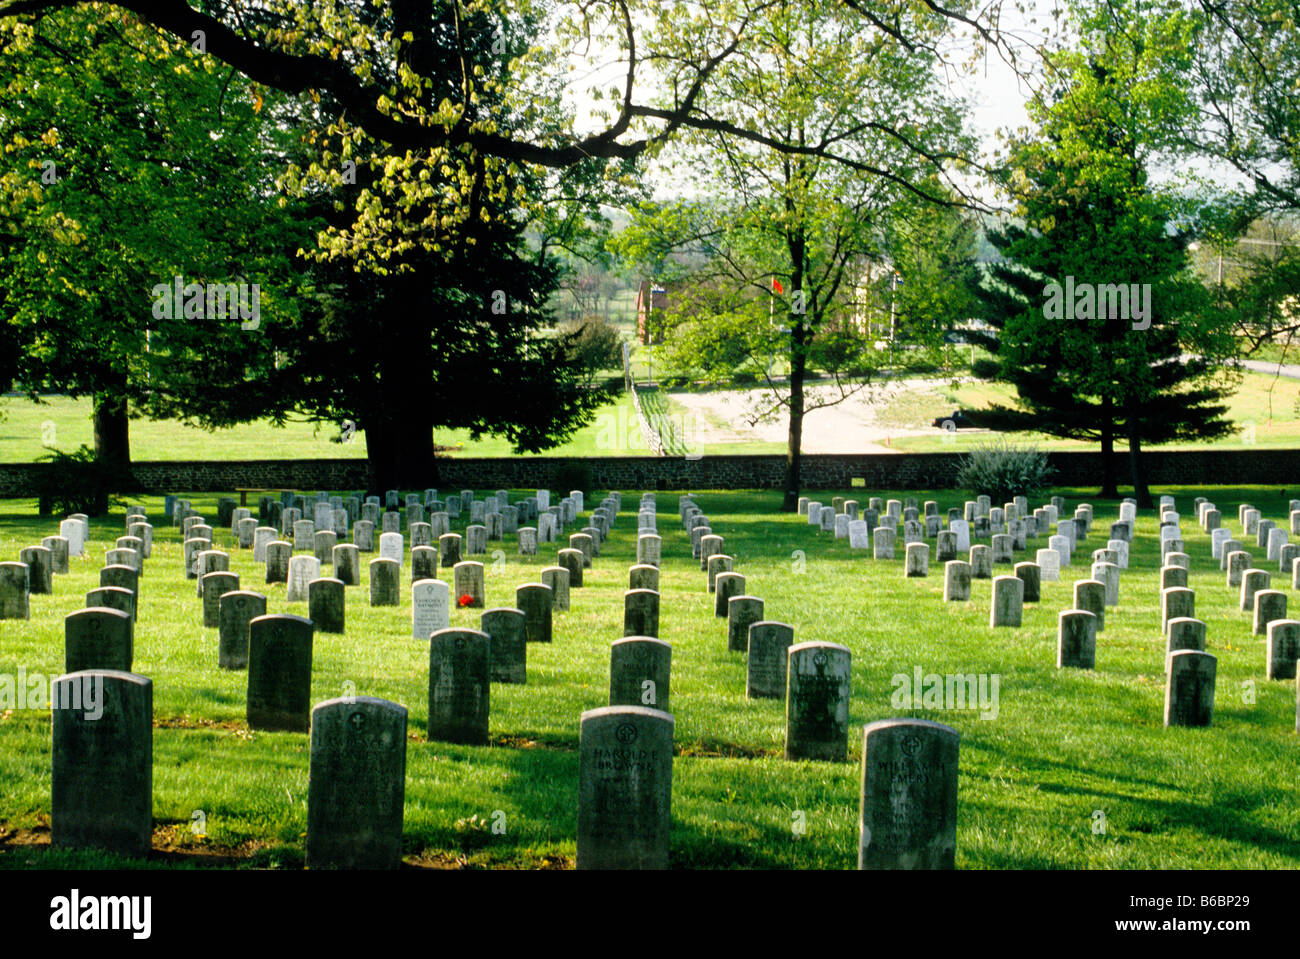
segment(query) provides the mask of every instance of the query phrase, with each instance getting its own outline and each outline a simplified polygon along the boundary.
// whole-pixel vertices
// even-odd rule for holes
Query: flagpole
[[[769,337],[775,330],[774,311],[776,278],[774,274],[769,285]],[[767,376],[770,381],[771,375],[774,357],[770,355],[767,372]]]

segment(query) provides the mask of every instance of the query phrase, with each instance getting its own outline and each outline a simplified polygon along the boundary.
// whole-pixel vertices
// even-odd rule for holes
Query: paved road
[[[1248,370],[1268,375],[1279,375],[1284,378],[1300,379],[1300,364],[1283,364],[1279,367],[1277,363],[1265,361],[1243,359],[1238,361],[1239,365]]]

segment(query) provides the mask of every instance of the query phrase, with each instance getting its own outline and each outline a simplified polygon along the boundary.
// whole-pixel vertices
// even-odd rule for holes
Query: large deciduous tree
[[[396,149],[348,123],[338,104],[324,103],[322,119],[304,125],[305,143],[282,183],[291,193],[319,206],[328,223],[309,255],[316,294],[290,325],[269,335],[277,365],[259,384],[268,409],[281,416],[292,410],[351,425],[364,434],[377,487],[390,488],[435,482],[434,429],[447,426],[503,435],[520,451],[538,452],[570,436],[606,398],[601,390],[589,388],[568,336],[551,334],[548,301],[556,289],[560,266],[549,250],[585,227],[578,213],[607,196],[605,163],[578,164],[548,177],[534,166],[514,164],[462,148]],[[371,28],[395,38],[391,83],[396,90],[409,80],[422,110],[458,91],[467,70],[480,88],[461,118],[473,124],[500,105],[505,78],[538,27],[526,18],[499,23],[483,15],[467,16],[453,3],[395,5],[391,20],[380,16]],[[554,121],[559,106],[538,96],[531,107],[536,125]],[[538,250],[524,240],[530,222],[542,241]]]
[[[775,4],[751,23],[752,41],[745,54],[721,64],[715,72],[710,105],[717,128],[683,133],[678,173],[694,177],[700,194],[719,198],[658,209],[628,229],[644,242],[624,241],[637,249],[661,249],[667,235],[707,260],[670,306],[668,345],[676,366],[695,375],[726,380],[746,372],[766,387],[752,417],[784,416],[788,425],[783,510],[796,510],[799,494],[804,418],[811,411],[840,402],[866,388],[886,355],[873,350],[874,335],[854,306],[860,290],[902,242],[903,229],[891,238],[885,223],[922,215],[927,204],[956,202],[947,176],[972,146],[962,135],[962,110],[937,81],[933,49],[900,45],[888,30],[864,27],[860,17],[837,2]],[[947,22],[919,13],[900,13],[898,28],[938,39]],[[944,324],[911,317],[911,342],[934,342]],[[755,143],[734,130],[762,130],[770,142]],[[828,160],[818,149],[831,143],[847,163]],[[793,154],[774,148],[774,142],[799,146]]]
[[[285,306],[290,264],[286,252],[309,236],[284,215],[267,217],[264,196],[274,172],[276,146],[267,138],[261,98],[243,78],[127,15],[80,8],[41,18],[33,25],[0,20],[0,83],[6,91],[0,110],[0,273],[5,274],[4,326],[15,342],[15,381],[33,396],[50,389],[93,399],[96,459],[120,471],[130,462],[129,417],[139,409],[162,411],[178,395],[195,400],[191,373],[169,360],[189,353],[211,368],[250,349],[260,327]],[[244,284],[238,306],[233,312],[224,295],[229,284]],[[221,286],[220,302],[207,298],[208,285]],[[175,310],[177,276],[186,304]]]

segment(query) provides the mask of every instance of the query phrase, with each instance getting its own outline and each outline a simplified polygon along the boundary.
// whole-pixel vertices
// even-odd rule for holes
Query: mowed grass
[[[355,433],[349,442],[340,442],[340,425],[293,420],[278,428],[267,420],[210,432],[177,422],[136,419],[131,422],[132,457],[139,461],[218,460],[312,458],[365,458],[365,433]],[[949,415],[955,408],[982,409],[993,403],[1011,403],[1015,393],[1006,385],[967,380],[957,384],[939,383],[906,389],[881,402],[879,421],[885,427],[928,430],[924,435],[890,437],[889,448],[902,452],[962,451],[997,439],[1003,435],[975,429],[946,433],[930,425],[936,417]],[[1246,372],[1240,390],[1230,398],[1228,416],[1239,431],[1213,443],[1170,444],[1155,449],[1219,448],[1227,449],[1300,447],[1300,381]],[[90,400],[51,396],[38,403],[13,396],[0,398],[0,463],[31,462],[55,448],[67,451],[93,442]],[[592,421],[543,456],[567,457],[637,456],[651,453],[640,431],[630,393],[623,393],[596,413]],[[703,442],[691,426],[692,414],[666,389],[653,395],[646,414],[656,418],[673,455],[778,454],[785,451],[785,443],[749,439],[727,442]],[[434,442],[454,457],[507,457],[515,455],[508,441],[490,435],[471,440],[468,430],[437,429]],[[1095,449],[1097,445],[1032,433],[1018,433],[1011,438],[1047,449],[1074,450]],[[714,426],[736,429],[737,425],[703,412]],[[856,448],[854,436],[847,435],[844,448]]]
[[[726,650],[726,632],[677,516],[677,493],[657,494],[663,547],[661,637],[673,644],[671,710],[676,720],[671,861],[678,868],[851,868],[856,865],[862,725],[904,714],[948,723],[961,732],[957,861],[960,868],[1268,868],[1300,866],[1300,803],[1296,799],[1295,683],[1265,679],[1265,651],[1194,521],[1193,496],[1213,498],[1236,531],[1236,504],[1248,500],[1277,522],[1287,519],[1284,489],[1161,489],[1178,497],[1197,602],[1219,670],[1214,725],[1204,730],[1163,728],[1164,644],[1159,622],[1157,520],[1143,512],[1116,608],[1108,609],[1093,671],[1056,669],[1056,623],[1119,507],[1080,490],[1060,490],[1070,505],[1092,502],[1097,522],[1059,582],[1044,584],[1042,602],[1027,608],[1022,629],[989,628],[990,581],[975,581],[971,603],[942,603],[942,570],[925,579],[904,579],[902,559],[876,561],[779,510],[779,493],[709,492],[695,496],[769,618],[791,623],[797,640],[840,642],[853,652],[853,685],[848,763],[784,761],[784,704],[745,698],[745,656]],[[354,692],[398,701],[410,710],[405,813],[405,861],[426,866],[570,867],[575,853],[579,715],[607,703],[609,643],[622,635],[622,596],[635,552],[637,491],[625,491],[619,520],[568,612],[555,614],[555,643],[529,645],[527,686],[492,685],[491,746],[464,747],[426,741],[428,645],[411,637],[408,565],[400,609],[368,607],[368,585],[347,589],[347,634],[315,636],[312,701]],[[154,866],[220,865],[297,868],[302,865],[308,776],[308,736],[249,731],[244,721],[246,674],[217,668],[216,631],[203,628],[194,581],[182,578],[179,535],[162,521],[160,498],[142,500],[156,524],[154,551],[143,580],[134,669],[154,681]],[[50,724],[48,711],[15,710],[0,717],[0,867],[124,866],[111,856],[49,850]],[[33,596],[31,621],[0,621],[0,674],[62,672],[62,616],[82,606],[107,548],[123,528],[121,512],[93,525],[90,548],[48,596]],[[975,709],[901,709],[891,702],[898,673],[910,677],[918,666],[927,674],[985,674],[999,678],[996,718],[982,719]],[[512,605],[516,585],[539,580],[559,545],[543,544],[540,558],[520,558],[509,535],[485,556],[488,606]],[[32,502],[9,501],[0,517],[0,558],[9,559],[57,525],[35,520]],[[218,528],[243,587],[268,593],[270,612],[306,613]],[[824,502],[839,494],[862,501],[889,491],[827,490],[808,494]],[[479,611],[453,610],[452,626],[478,627]],[[959,507],[963,493],[906,493]],[[206,516],[215,517],[214,494],[190,497]],[[201,809],[208,836],[196,839],[189,823]],[[1292,591],[1273,563],[1273,585]]]
[[[1230,449],[1269,448],[1289,448],[1300,446],[1300,381],[1267,374],[1244,372],[1240,385],[1227,401],[1227,419],[1238,427],[1236,432],[1212,442],[1179,442],[1152,448],[1160,450],[1204,448]],[[955,386],[945,385],[904,391],[887,401],[881,413],[882,422],[895,427],[928,428],[936,417],[951,415],[954,409],[980,410],[994,403],[1014,406],[1015,390],[1004,384],[966,379]],[[891,447],[906,452],[959,451],[997,439],[1001,435],[984,430],[961,430],[947,434],[934,427],[933,435],[893,437]],[[1028,442],[1045,449],[1074,450],[1097,449],[1097,443],[1057,438],[1038,433],[1005,434],[1019,442]],[[1120,452],[1127,453],[1126,443],[1119,443]]]
[[[348,442],[335,442],[341,438],[341,425],[294,420],[279,428],[267,420],[211,431],[170,420],[156,421],[141,418],[130,421],[131,457],[137,461],[157,461],[334,458],[366,458],[365,433],[356,431]],[[22,397],[0,397],[0,463],[33,462],[54,449],[70,451],[84,444],[93,447],[92,406],[90,400],[47,395],[38,404]],[[641,438],[630,394],[625,393],[596,412],[593,421],[543,455],[575,457],[649,455],[648,447]],[[489,435],[472,441],[467,429],[441,429],[434,432],[437,446],[451,448],[445,455],[473,457],[508,457],[516,454],[507,440]]]

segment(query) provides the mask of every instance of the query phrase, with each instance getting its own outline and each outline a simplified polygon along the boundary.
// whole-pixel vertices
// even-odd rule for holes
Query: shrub
[[[1029,444],[1019,445],[1004,439],[974,448],[962,460],[957,473],[958,485],[979,494],[988,495],[994,503],[1005,503],[1017,495],[1034,496],[1046,489],[1052,472],[1048,464],[1046,453]]]
[[[39,458],[50,462],[50,467],[41,471],[36,482],[39,513],[43,516],[83,512],[89,516],[101,516],[108,512],[110,505],[122,503],[116,494],[129,486],[131,478],[125,471],[105,467],[96,461],[94,451],[84,445],[72,452],[53,451]]]
[[[566,351],[571,360],[578,366],[586,386],[594,387],[601,371],[622,369],[622,336],[618,327],[602,316],[589,315],[563,326],[561,332],[567,339]]]

